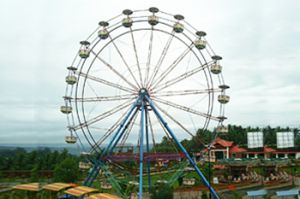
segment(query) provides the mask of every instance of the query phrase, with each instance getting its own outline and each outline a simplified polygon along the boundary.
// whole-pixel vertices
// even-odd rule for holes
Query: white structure
[[[294,147],[294,133],[292,132],[277,132],[277,148],[287,148]]]
[[[101,188],[107,190],[108,190],[112,189],[112,185],[110,183],[106,182],[101,182]]]
[[[90,164],[92,163],[80,162],[79,163],[79,168],[84,170],[89,169],[90,169],[92,165]]]
[[[195,185],[195,178],[183,178],[183,185],[191,186]]]
[[[263,143],[263,132],[248,132],[247,134],[247,138],[248,148],[260,148],[264,146]]]

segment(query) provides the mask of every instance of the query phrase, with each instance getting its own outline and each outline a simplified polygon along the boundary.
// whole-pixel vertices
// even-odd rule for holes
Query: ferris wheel
[[[146,10],[124,10],[121,14],[106,21],[100,21],[98,26],[85,40],[80,42],[80,48],[68,70],[66,81],[67,85],[61,112],[67,115],[69,135],[64,138],[67,143],[74,143],[79,142],[86,154],[97,154],[97,158],[93,163],[93,169],[85,182],[88,187],[96,178],[101,168],[115,150],[121,150],[128,146],[133,146],[135,153],[139,155],[139,197],[142,198],[143,185],[142,178],[146,170],[143,164],[147,153],[154,150],[157,143],[164,137],[171,139],[179,150],[183,152],[204,183],[211,191],[215,198],[219,198],[200,170],[179,141],[193,137],[197,129],[215,128],[217,132],[223,133],[228,130],[223,123],[226,118],[224,114],[224,106],[230,99],[226,92],[229,86],[225,84],[222,74],[221,56],[215,54],[205,37],[207,33],[196,29],[187,22],[183,16],[178,14],[174,15],[161,11],[157,8],[152,7]]]

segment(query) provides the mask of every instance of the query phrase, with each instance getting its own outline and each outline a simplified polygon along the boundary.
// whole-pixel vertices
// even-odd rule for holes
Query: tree
[[[34,166],[31,170],[31,180],[30,178],[31,182],[35,182],[39,180],[39,171],[38,173],[39,170],[38,165],[34,165]]]
[[[296,128],[293,130],[295,137],[295,147],[299,149],[300,149],[300,133],[298,128]]]
[[[80,172],[78,166],[78,162],[75,158],[69,157],[68,157],[56,165],[54,171],[54,180],[58,182],[74,182],[79,179]]]
[[[208,199],[208,197],[206,192],[202,192],[201,199]]]
[[[13,160],[13,169],[16,170],[20,170],[24,169],[23,166],[26,165],[25,162],[25,157],[26,153],[25,149],[21,148],[18,148],[14,151],[16,151],[15,156]]]
[[[279,132],[283,130],[279,127],[275,128],[277,129],[272,128],[269,126],[266,127],[262,129],[262,130],[264,134],[264,143],[265,145],[274,146],[276,145],[276,132]]]
[[[178,179],[178,183],[180,187],[183,183],[183,176],[179,176]]]
[[[171,187],[167,185],[163,186],[159,186],[155,188],[157,189],[152,189],[151,199],[172,199],[173,197],[173,191],[172,187]]]
[[[242,197],[238,192],[234,191],[233,194],[233,199],[242,199]]]
[[[37,164],[37,152],[38,151],[34,150],[31,152],[26,154],[25,162],[26,160],[26,165],[24,165],[26,170],[30,170],[34,168],[33,167],[37,165],[36,162]]]
[[[154,150],[157,152],[173,152],[177,149],[178,151],[178,147],[176,145],[175,141],[172,139],[167,138],[169,137],[164,136],[162,139],[161,143],[155,145],[155,148],[151,149]]]
[[[228,125],[228,134],[222,135],[220,135],[220,137],[226,140],[228,140],[232,141],[237,144],[241,145],[245,145],[247,142],[247,132],[251,131],[255,131],[255,129],[250,127],[243,128],[242,126],[234,125]]]
[[[69,157],[69,154],[67,149],[64,149],[59,155],[57,158],[58,163],[59,162],[62,162],[64,160],[68,157]]]

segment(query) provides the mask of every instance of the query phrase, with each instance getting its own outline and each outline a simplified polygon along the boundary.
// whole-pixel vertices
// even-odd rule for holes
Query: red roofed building
[[[252,149],[250,151],[250,148],[247,152],[247,158],[251,157],[256,158],[259,156],[262,157],[267,158],[271,158],[273,154],[275,154],[277,151],[276,150],[271,148],[267,146],[262,147],[264,148]]]
[[[233,145],[230,149],[230,154],[234,154],[245,153],[248,151],[246,149],[242,148],[237,145]]]
[[[231,141],[228,141],[217,137],[213,143],[211,145],[210,154],[210,158],[208,155],[208,145],[203,151],[202,149],[202,154],[205,160],[211,159],[209,160],[212,162],[216,162],[214,161],[219,160],[231,158],[239,158],[246,157],[245,152],[246,154],[247,150],[238,146]]]
[[[218,160],[228,159],[231,158],[257,158],[259,157],[267,159],[268,158],[288,158],[288,156],[290,156],[294,158],[300,158],[300,151],[298,150],[276,150],[270,147],[266,146],[262,148],[251,149],[243,148],[238,145],[233,143],[232,141],[228,141],[217,137],[215,141],[211,144],[210,154],[210,158],[208,152],[208,146],[207,146],[199,153],[193,155],[198,156],[202,157],[207,161],[210,159],[211,162],[215,162]]]

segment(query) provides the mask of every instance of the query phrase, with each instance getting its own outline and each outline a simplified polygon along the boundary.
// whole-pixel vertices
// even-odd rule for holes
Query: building
[[[265,146],[261,148],[252,149],[240,147],[240,146],[231,141],[228,141],[217,137],[213,143],[211,144],[210,151],[210,156],[208,153],[208,146],[207,146],[199,153],[195,153],[194,156],[204,158],[204,160],[214,162],[221,160],[235,158],[261,158],[265,159],[276,158],[293,158],[297,159],[300,158],[300,150],[290,149],[274,149],[270,147],[266,146]]]

